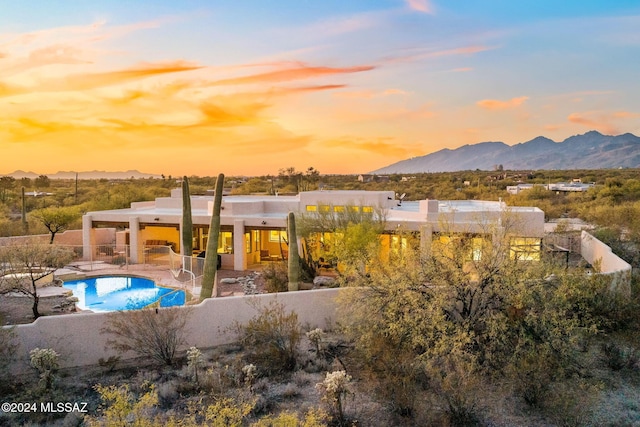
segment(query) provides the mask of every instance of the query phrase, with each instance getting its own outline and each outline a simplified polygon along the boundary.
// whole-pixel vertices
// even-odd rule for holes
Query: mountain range
[[[162,176],[155,174],[143,173],[136,170],[121,171],[117,172],[99,171],[92,171],[78,172],[78,179],[127,179],[132,178],[136,179],[145,178],[159,178]],[[76,172],[70,171],[60,171],[53,174],[39,174],[30,171],[26,172],[21,170],[17,170],[5,176],[10,176],[16,179],[27,178],[34,179],[41,175],[45,175],[52,179],[75,179],[76,175]]]
[[[403,160],[371,172],[373,174],[447,172],[465,170],[493,170],[501,165],[506,170],[575,169],[593,169],[632,168],[640,167],[640,138],[630,133],[614,136],[602,134],[596,131],[591,131],[584,134],[572,136],[558,143],[541,135],[529,141],[510,146],[502,142],[485,142],[465,145],[454,150],[445,149],[426,155]]]

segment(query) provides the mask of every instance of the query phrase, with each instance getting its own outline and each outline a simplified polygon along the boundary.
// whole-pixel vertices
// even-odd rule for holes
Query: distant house
[[[372,182],[386,182],[390,180],[389,176],[385,175],[366,174],[362,174],[358,176],[358,181],[361,182],[365,183]]]
[[[52,193],[35,191],[31,191],[33,192],[24,192],[25,196],[41,197],[46,196],[51,196],[54,194]]]
[[[552,191],[571,192],[583,192],[595,186],[595,183],[583,183],[578,180],[573,180],[572,182],[568,183],[561,182],[553,184],[549,184],[548,189]]]
[[[544,184],[540,184],[520,183],[514,186],[507,186],[506,191],[514,195],[518,194],[522,191],[531,189],[534,187],[541,187],[546,190],[560,192],[583,192],[595,186],[595,183],[583,183],[578,180],[574,180],[569,183],[563,182]]]

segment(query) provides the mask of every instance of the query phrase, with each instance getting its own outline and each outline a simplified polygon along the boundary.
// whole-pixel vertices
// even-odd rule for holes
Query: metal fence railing
[[[170,246],[152,245],[143,245],[141,250],[138,254],[138,264],[157,266],[171,271],[174,278],[184,284],[189,283],[193,287],[199,286],[204,272],[204,258],[181,255],[174,252]],[[57,247],[67,249],[71,255],[71,260],[66,264],[71,267],[89,271],[102,269],[106,266],[117,266],[121,268],[128,268],[131,263],[131,249],[130,245],[103,244],[90,246],[87,253],[82,245],[56,245]]]
[[[82,245],[62,245],[56,244],[57,247],[66,249],[71,253],[72,257],[68,264],[70,267],[77,267],[86,270],[93,270],[105,264],[123,267],[130,265],[130,249],[128,245],[117,245],[113,244],[93,245],[89,247],[88,253]]]

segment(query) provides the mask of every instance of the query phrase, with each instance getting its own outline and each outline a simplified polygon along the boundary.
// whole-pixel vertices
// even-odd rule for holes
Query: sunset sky
[[[0,175],[19,169],[39,173],[98,170],[121,171],[132,169],[166,175],[269,175],[291,166],[303,171],[312,166],[323,173],[364,173],[403,159],[483,141],[524,142],[542,134],[557,141],[594,129],[606,134],[640,133],[640,4],[638,0],[525,1],[503,0],[224,0],[142,0],[63,0],[0,1]]]

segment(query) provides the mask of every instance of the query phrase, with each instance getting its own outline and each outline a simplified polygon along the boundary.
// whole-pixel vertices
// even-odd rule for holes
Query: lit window
[[[330,212],[331,208],[329,205],[319,205],[319,211],[322,212]]]
[[[232,232],[226,231],[221,231],[219,235],[218,243],[218,247],[217,251],[218,253],[231,254],[233,253],[233,236]]]
[[[315,205],[306,205],[306,211],[311,212],[316,212],[317,210],[317,206]]]
[[[511,240],[510,255],[512,259],[531,261],[539,261],[541,252],[541,240],[538,238],[524,238],[520,237],[518,238],[512,238]]]
[[[363,206],[362,208],[362,212],[367,213],[373,213],[373,207],[371,206]]]
[[[483,239],[478,237],[476,237],[472,239],[472,259],[475,261],[480,261],[482,257],[482,253]]]
[[[358,206],[349,206],[349,211],[358,213],[359,211],[360,213],[360,207]]]
[[[272,242],[284,242],[288,240],[287,237],[287,233],[286,231],[274,230],[270,230],[269,235],[269,240]]]
[[[345,211],[345,207],[343,206],[334,206],[333,208],[334,212],[343,212]]]

